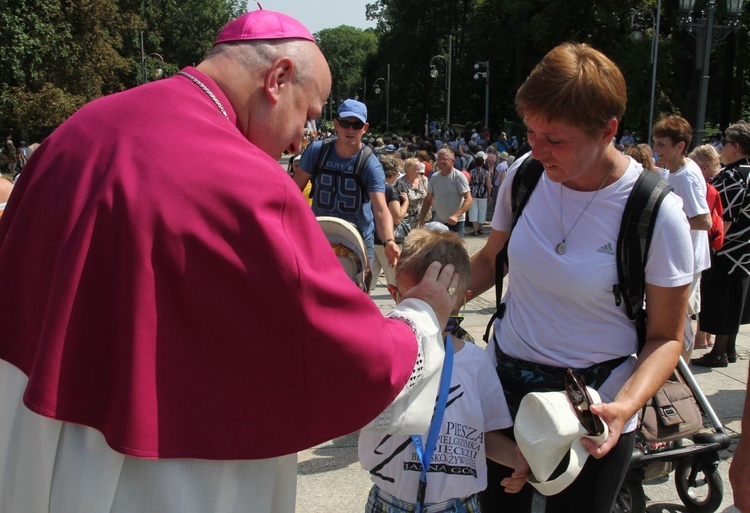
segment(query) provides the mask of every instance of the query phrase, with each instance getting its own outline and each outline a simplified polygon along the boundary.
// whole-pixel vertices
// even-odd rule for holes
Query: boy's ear
[[[398,290],[396,286],[391,284],[387,284],[387,289],[391,296],[393,300],[397,302],[397,304],[400,300],[399,294]]]

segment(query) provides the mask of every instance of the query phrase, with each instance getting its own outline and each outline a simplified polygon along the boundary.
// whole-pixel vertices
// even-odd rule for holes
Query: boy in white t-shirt
[[[486,457],[516,469],[512,476],[499,483],[512,493],[519,491],[528,479],[529,467],[511,439],[499,431],[513,425],[500,382],[490,359],[485,351],[452,335],[454,358],[447,403],[427,475],[424,499],[425,512],[442,511],[479,511],[478,493],[487,486]],[[362,466],[370,472],[373,483],[365,512],[417,512],[417,497],[422,466],[411,437],[404,435],[389,435],[381,432],[362,430],[359,441],[359,456]],[[461,280],[456,292],[456,311],[471,293],[468,289],[471,267],[469,256],[461,240],[452,232],[435,232],[427,230],[414,230],[407,236],[396,269],[396,283],[387,288],[398,303],[403,293],[418,283],[429,265],[436,260],[444,264],[453,263]],[[426,432],[422,437],[423,447],[428,444],[428,436]]]

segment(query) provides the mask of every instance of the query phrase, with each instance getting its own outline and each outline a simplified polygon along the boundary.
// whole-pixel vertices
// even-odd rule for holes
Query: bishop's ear
[[[265,86],[265,91],[271,102],[275,104],[278,103],[281,93],[284,88],[292,85],[293,76],[295,69],[294,64],[289,57],[280,57],[274,61],[266,74],[264,86]]]

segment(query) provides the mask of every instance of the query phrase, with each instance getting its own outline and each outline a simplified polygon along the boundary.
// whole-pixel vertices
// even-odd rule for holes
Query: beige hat
[[[484,151],[480,151],[476,153],[476,158],[480,158],[486,161],[487,159],[487,155]]]
[[[505,160],[506,160],[509,158],[509,154],[506,152],[504,151],[498,154],[498,159]]]
[[[319,216],[317,219],[340,262],[345,272],[353,282],[365,292],[369,292],[372,278],[366,246],[362,236],[353,224],[338,218],[329,216]]]
[[[603,423],[605,432],[598,436],[590,436],[579,420],[572,405],[565,392],[561,391],[528,393],[521,401],[514,425],[514,433],[520,450],[528,462],[532,472],[528,482],[542,494],[547,496],[557,494],[569,486],[576,479],[589,455],[582,442],[583,437],[590,438],[598,445],[604,442],[608,435],[607,423]],[[552,478],[554,472],[560,464],[569,455],[568,467],[558,476]],[[601,402],[600,396],[594,388],[587,387],[593,403]]]

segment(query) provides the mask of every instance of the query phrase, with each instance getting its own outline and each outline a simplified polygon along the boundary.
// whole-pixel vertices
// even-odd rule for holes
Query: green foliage
[[[551,48],[565,41],[585,42],[603,51],[622,69],[628,84],[628,109],[621,125],[644,136],[648,130],[652,70],[650,41],[657,0],[581,0],[573,3],[548,0],[376,0],[367,6],[368,19],[377,19],[381,40],[376,65],[381,71],[387,62],[391,64],[391,128],[421,133],[426,119],[445,119],[444,67],[438,64],[439,78],[431,81],[428,77],[430,58],[437,54],[447,55],[447,39],[452,34],[453,47],[451,101],[451,123],[464,124],[483,119],[484,101],[484,80],[473,80],[475,62],[490,62],[490,126],[497,133],[505,119],[518,123],[514,107],[515,93],[535,65]],[[697,91],[700,74],[694,57],[697,53],[694,39],[677,25],[677,3],[663,0],[655,97],[655,118],[662,112],[677,112],[694,120]],[[746,55],[750,55],[750,39],[746,25],[737,34],[713,45],[712,51],[707,119],[719,120],[722,127],[747,113],[748,96]],[[636,8],[642,13],[635,19],[647,37],[636,45],[630,41],[631,15]],[[717,23],[725,22],[722,6],[717,11]],[[701,1],[694,15],[700,17]]]
[[[452,43],[451,123],[464,126],[480,126],[484,120],[485,80],[474,80],[476,62],[490,62],[489,122],[494,134],[506,123],[520,123],[514,108],[514,95],[531,70],[552,47],[564,41],[585,42],[603,51],[622,69],[628,84],[628,108],[621,125],[644,138],[648,130],[652,72],[651,55],[652,19],[658,0],[580,0],[568,3],[550,0],[373,0],[365,7],[369,19],[378,21],[375,29],[362,30],[347,26],[321,30],[316,36],[331,68],[335,100],[364,93],[373,131],[385,131],[387,116],[391,131],[422,133],[429,119],[445,120],[447,114],[446,67],[440,59],[435,62],[439,77],[429,77],[430,63],[434,56],[448,57],[449,38]],[[221,27],[247,8],[245,0],[17,0],[3,3],[0,20],[0,130],[31,141],[45,136],[81,105],[97,97],[132,87],[142,82],[142,50],[150,80],[156,79],[155,68],[163,68],[168,76],[185,66],[200,63]],[[699,54],[694,38],[678,26],[677,2],[662,2],[654,115],[672,111],[694,120],[700,79],[696,58]],[[706,121],[724,127],[742,117],[750,117],[750,67],[746,62],[750,53],[750,38],[746,15],[741,31],[713,44]],[[640,43],[630,42],[632,12],[640,10],[634,21],[647,37]],[[389,103],[384,92],[374,93],[376,79],[382,90],[390,68]],[[719,2],[716,23],[726,23],[723,5]],[[694,16],[698,17],[704,1],[700,1]]]
[[[343,25],[336,28],[325,29],[315,34],[321,50],[328,62],[331,71],[334,95],[341,95],[345,97],[353,97],[358,87],[364,87],[362,79],[364,69],[369,60],[376,54],[378,47],[378,38],[372,30],[363,30],[349,26]]]
[[[245,11],[246,2],[238,0],[168,0],[151,5],[151,11],[148,17],[150,43],[157,43],[157,49],[153,50],[146,49],[146,52],[153,51],[160,52],[167,61],[175,63],[177,68],[195,64],[203,60],[220,29],[230,20],[235,18]]]
[[[144,54],[161,54],[168,75],[184,66],[199,62],[211,46],[216,35],[224,24],[244,11],[245,2],[238,0],[160,0],[17,0],[0,11],[0,126],[0,130],[28,140],[39,140],[47,135],[79,107],[90,100],[135,86],[142,80],[140,32],[144,33]],[[158,63],[147,58],[148,68],[154,70]]]
[[[9,115],[10,119],[16,119],[19,127],[33,127],[33,130],[20,130],[21,136],[26,139],[30,139],[29,135],[36,136],[50,133],[72,113],[83,105],[87,101],[84,97],[69,93],[49,83],[45,83],[35,92],[31,92],[19,87],[10,88],[0,94],[0,111],[5,115]]]

